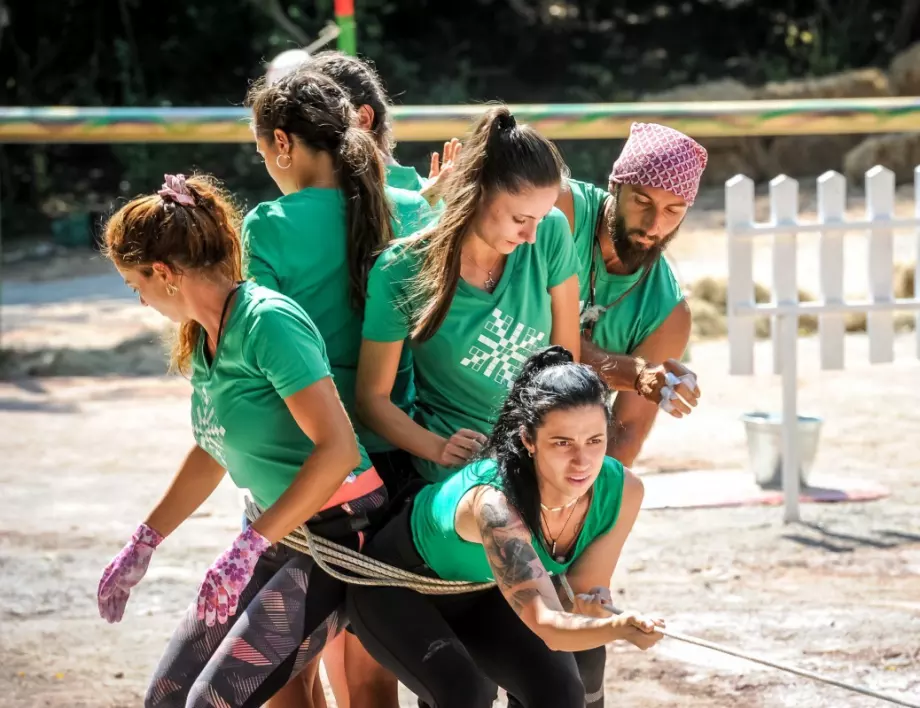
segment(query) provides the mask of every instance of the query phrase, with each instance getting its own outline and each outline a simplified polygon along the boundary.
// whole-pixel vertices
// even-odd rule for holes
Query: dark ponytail
[[[610,391],[606,384],[590,366],[576,363],[568,350],[558,344],[533,353],[525,362],[503,405],[488,442],[480,456],[494,458],[498,464],[498,472],[506,496],[536,536],[540,530],[540,499],[534,462],[524,444],[523,435],[533,442],[547,414],[553,411],[593,405],[602,406],[609,426],[611,418]]]
[[[347,245],[352,305],[359,311],[363,311],[366,297],[368,276],[375,257],[394,237],[391,218],[391,208],[383,187],[385,183],[385,171],[379,152],[371,135],[356,127],[349,127],[345,134],[341,147],[334,155],[334,162],[339,184],[347,196]]]
[[[337,50],[325,50],[311,56],[305,65],[308,69],[322,74],[333,80],[346,91],[355,110],[367,105],[373,112],[370,130],[378,147],[387,155],[392,153],[394,146],[391,127],[389,99],[379,76],[370,60],[349,55]]]
[[[437,331],[446,317],[460,278],[461,245],[483,201],[489,199],[497,192],[519,193],[528,188],[541,188],[559,185],[566,174],[565,165],[555,145],[528,125],[518,125],[508,106],[498,105],[489,108],[476,124],[470,136],[464,140],[459,161],[451,177],[445,199],[446,207],[436,226],[411,238],[411,247],[422,251],[422,264],[411,295],[415,316],[411,336],[420,343],[431,338]]]
[[[263,79],[254,84],[245,102],[252,110],[256,133],[272,142],[275,129],[283,130],[310,149],[328,153],[332,157],[338,184],[345,194],[347,205],[347,251],[351,301],[356,310],[363,311],[366,296],[367,278],[374,258],[393,238],[391,211],[385,191],[385,170],[382,157],[372,137],[355,126],[356,114],[345,91],[328,77],[308,69],[299,69],[270,84]]]

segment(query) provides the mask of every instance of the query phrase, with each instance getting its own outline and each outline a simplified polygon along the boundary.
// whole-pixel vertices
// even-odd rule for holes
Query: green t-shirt
[[[469,490],[477,486],[489,485],[503,491],[502,481],[498,475],[498,465],[494,459],[485,459],[467,465],[456,474],[437,484],[427,485],[416,495],[411,512],[411,528],[416,549],[427,565],[442,579],[455,581],[486,582],[493,580],[492,573],[483,545],[464,540],[457,532],[455,524],[458,505]],[[562,574],[572,565],[591,543],[611,530],[617,521],[621,507],[624,482],[624,468],[620,462],[610,457],[605,457],[600,473],[592,488],[592,498],[584,523],[571,552],[562,564],[553,558],[545,546],[542,531],[531,541],[543,565],[551,575]]]
[[[426,186],[427,182],[417,171],[415,167],[402,165],[395,162],[386,165],[386,181],[387,185],[401,189],[419,192]]]
[[[250,490],[255,500],[263,509],[273,504],[290,485],[315,446],[291,415],[284,399],[331,374],[324,343],[316,327],[304,311],[292,300],[267,288],[248,282],[239,287],[235,302],[227,317],[213,362],[209,367],[205,354],[205,336],[200,338],[193,353],[191,415],[196,443],[225,468],[236,486]],[[359,444],[361,463],[353,472],[358,475],[370,467],[366,452]]]
[[[338,391],[360,439],[370,452],[392,450],[393,446],[363,426],[355,414],[354,404],[357,367],[361,338],[362,315],[351,306],[347,257],[347,230],[346,198],[342,190],[309,188],[257,206],[246,216],[243,225],[243,271],[245,276],[289,297],[302,307],[316,324],[325,342]],[[386,188],[394,213],[394,233],[407,236],[426,224],[431,215],[430,207],[420,195],[404,190]],[[411,415],[415,393],[411,357],[408,352],[401,360],[392,394],[393,403]]]
[[[642,283],[637,286],[616,305],[602,313],[594,328],[592,340],[606,351],[617,354],[632,354],[639,345],[660,326],[683,298],[683,293],[668,263],[662,255],[653,265]],[[594,249],[597,218],[608,192],[591,184],[575,180],[568,180],[573,197],[574,221],[573,237],[581,266],[579,270],[581,307],[587,304],[590,292],[590,270],[593,256],[596,278],[596,305],[605,306],[614,302],[631,288],[643,275],[644,268],[631,275],[616,275],[607,272],[600,249]]]
[[[548,291],[576,274],[577,260],[565,215],[555,208],[538,225],[535,244],[521,244],[508,257],[502,277],[493,293],[484,292],[460,279],[446,318],[436,334],[425,343],[407,342],[415,361],[416,421],[429,430],[447,439],[462,427],[489,435],[502,403],[526,359],[534,350],[549,346],[552,327],[551,297]],[[397,242],[381,255],[370,274],[363,337],[371,341],[390,342],[406,340],[410,332],[413,313],[411,282],[420,265],[417,251]],[[416,468],[428,481],[436,481],[456,470],[425,460],[415,459]]]

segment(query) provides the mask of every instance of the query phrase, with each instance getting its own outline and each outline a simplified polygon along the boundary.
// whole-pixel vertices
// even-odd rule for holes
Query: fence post
[[[920,225],[917,226],[917,244],[914,277],[914,290],[913,297],[920,300]],[[920,164],[915,169],[914,173],[915,181],[915,218],[920,219]],[[920,309],[918,309],[915,318],[916,354],[920,359]]]
[[[867,219],[873,223],[870,233],[868,262],[869,274],[869,295],[872,302],[890,302],[893,298],[893,233],[891,227],[884,224],[894,217],[895,176],[892,171],[881,166],[875,166],[865,174]],[[869,363],[888,363],[894,361],[894,316],[892,310],[867,313],[867,332],[869,339]]]
[[[785,504],[784,521],[788,523],[800,520],[799,500],[800,484],[798,438],[797,386],[798,291],[797,282],[797,235],[793,233],[774,233],[773,258],[774,299],[777,305],[791,307],[791,312],[778,315],[775,320],[774,342],[778,344],[779,356],[774,358],[774,365],[782,376],[782,478]],[[770,181],[771,219],[776,226],[796,224],[798,219],[798,182],[784,174]]]
[[[841,304],[844,300],[844,231],[822,231],[820,237],[819,263],[821,295],[824,304]],[[846,206],[846,178],[836,171],[827,171],[817,179],[818,219],[821,224],[838,224],[844,222]],[[843,313],[821,313],[819,317],[820,354],[822,370],[840,370],[844,368],[844,348],[845,318]]]
[[[746,315],[732,317],[734,308],[738,306],[751,306],[755,304],[753,277],[753,254],[752,239],[744,230],[754,224],[754,181],[743,175],[737,175],[726,182],[725,191],[725,204],[728,256],[728,294],[727,298],[728,332],[730,351],[730,375],[752,375],[754,371],[754,353],[755,325],[754,318]]]

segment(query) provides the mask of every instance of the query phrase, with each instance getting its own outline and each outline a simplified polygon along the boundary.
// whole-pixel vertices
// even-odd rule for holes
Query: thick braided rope
[[[494,588],[495,582],[476,583],[461,581],[451,581],[419,575],[381,562],[324,538],[313,534],[303,525],[282,539],[280,543],[298,552],[311,556],[320,568],[332,577],[346,583],[369,586],[398,587],[410,589],[423,594],[441,595],[465,593]],[[250,522],[255,521],[263,511],[247,496],[245,502],[246,515]],[[333,565],[352,574],[347,574],[335,569]]]

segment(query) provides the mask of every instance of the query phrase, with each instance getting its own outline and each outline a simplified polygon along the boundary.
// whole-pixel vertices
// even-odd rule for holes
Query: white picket
[[[798,301],[797,274],[797,238],[795,233],[774,233],[773,238],[773,283],[771,303],[782,305],[795,305]],[[770,215],[771,223],[776,226],[795,224],[798,219],[798,182],[784,174],[772,179],[769,186],[770,198]],[[772,317],[771,333],[773,344],[774,374],[782,374],[784,350],[782,343],[781,323],[783,315]],[[797,329],[797,317],[793,317],[793,321]]]
[[[730,352],[730,375],[751,375],[754,370],[754,318],[765,315],[773,317],[774,371],[782,374],[783,408],[782,455],[786,522],[799,520],[799,469],[797,397],[797,355],[798,317],[803,314],[818,314],[820,325],[821,369],[844,369],[844,316],[849,313],[867,313],[870,363],[884,363],[894,360],[894,311],[916,311],[917,355],[920,359],[920,165],[915,170],[915,218],[894,218],[895,179],[891,171],[878,165],[866,173],[866,215],[864,219],[846,220],[846,183],[842,175],[829,171],[818,179],[818,219],[814,222],[800,222],[798,216],[798,182],[782,174],[770,182],[771,218],[767,224],[754,221],[754,182],[741,174],[726,182],[726,225],[729,252],[728,325]],[[868,239],[869,299],[847,300],[844,290],[844,261],[843,236],[848,232],[863,234]],[[822,298],[819,302],[803,303],[798,302],[796,240],[799,233],[820,233],[819,262]],[[911,229],[917,233],[917,259],[914,295],[895,300],[893,290],[893,231]],[[773,237],[773,291],[770,303],[758,304],[754,301],[753,266],[753,241]]]
[[[916,166],[914,174],[915,180],[915,216],[918,221],[917,230],[917,240],[915,256],[914,285],[913,297],[920,301],[920,166]],[[917,355],[920,359],[920,308],[918,308],[915,317],[915,330]]]
[[[743,231],[754,223],[754,181],[746,176],[739,175],[725,182],[725,209],[729,266],[727,294],[728,335],[730,346],[730,375],[751,375],[754,371],[755,323],[753,317],[742,315],[734,316],[734,310],[741,307],[753,307],[755,303],[753,279],[753,249],[751,237]]]
[[[791,312],[785,312],[774,317],[772,332],[774,347],[774,372],[782,375],[782,476],[785,501],[784,521],[791,522],[799,520],[799,496],[800,488],[797,414],[797,348],[798,330],[797,237],[795,233],[774,234],[773,257],[773,301],[779,306],[792,308]],[[770,181],[771,222],[776,225],[795,224],[798,219],[798,181],[782,174]]]
[[[842,304],[844,300],[844,232],[834,229],[821,232],[819,252],[820,284],[823,305]],[[846,178],[838,172],[827,171],[817,179],[818,221],[823,224],[838,224],[844,222],[846,207]],[[821,365],[824,370],[842,370],[844,366],[844,349],[845,321],[843,313],[822,313],[819,317],[819,337]]]
[[[873,303],[893,301],[893,231],[888,223],[894,215],[895,177],[892,171],[881,166],[875,166],[866,173],[866,216],[873,224],[870,236],[868,261],[870,298]],[[890,311],[871,311],[867,313],[867,332],[869,340],[869,363],[886,363],[894,361],[894,312]]]

